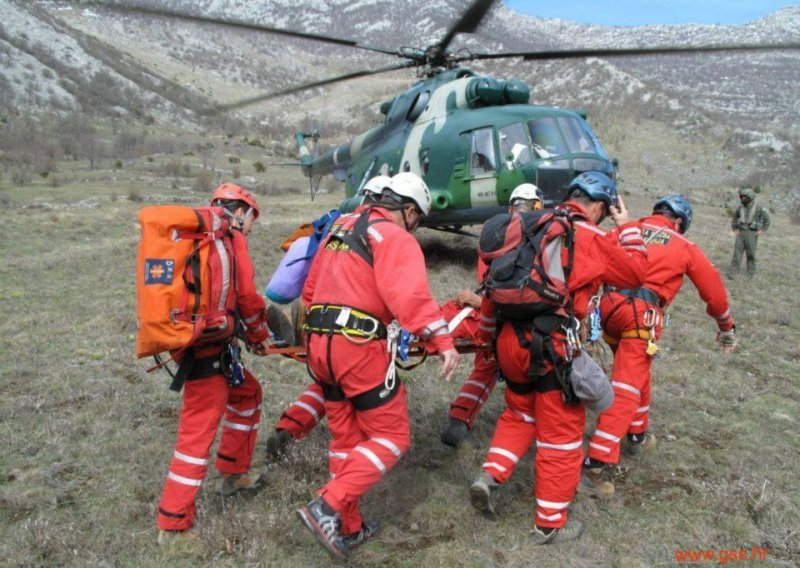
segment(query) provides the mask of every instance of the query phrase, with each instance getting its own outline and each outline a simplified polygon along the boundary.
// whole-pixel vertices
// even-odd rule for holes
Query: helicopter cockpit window
[[[425,109],[430,99],[430,91],[423,91],[418,94],[411,105],[407,114],[407,120],[412,121],[416,120],[422,113]]]
[[[555,118],[551,117],[545,117],[529,121],[528,124],[530,131],[533,148],[538,157],[546,159],[563,154],[567,152],[567,147],[558,128]]]
[[[494,172],[496,168],[496,162],[492,128],[484,128],[476,130],[471,133],[470,174],[474,176],[478,176]]]
[[[594,142],[587,132],[583,129],[581,124],[578,119],[569,117],[559,117],[557,120],[567,140],[568,147],[572,153],[598,153]]]
[[[529,140],[526,131],[526,126],[522,123],[516,123],[504,127],[499,130],[500,153],[508,169],[516,168],[529,162],[532,158]]]

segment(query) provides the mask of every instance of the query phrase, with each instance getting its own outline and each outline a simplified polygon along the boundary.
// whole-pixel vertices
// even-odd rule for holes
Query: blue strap
[[[322,241],[328,234],[334,222],[339,218],[341,214],[338,210],[334,209],[323,215],[318,219],[312,222],[314,233],[310,238],[308,247],[306,253],[306,257],[313,257]]]

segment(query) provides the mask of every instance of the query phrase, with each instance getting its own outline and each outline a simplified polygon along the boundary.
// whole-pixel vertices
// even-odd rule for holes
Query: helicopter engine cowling
[[[530,97],[530,88],[523,81],[517,80],[502,81],[489,77],[476,77],[469,82],[466,88],[466,97],[469,108],[476,108],[509,104],[528,104]]]

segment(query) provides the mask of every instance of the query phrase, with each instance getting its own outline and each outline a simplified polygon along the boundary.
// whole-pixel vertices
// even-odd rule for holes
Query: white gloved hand
[[[725,354],[733,352],[737,345],[737,340],[735,330],[735,328],[730,328],[732,329],[724,331],[720,330],[717,335],[717,341],[721,346]]]

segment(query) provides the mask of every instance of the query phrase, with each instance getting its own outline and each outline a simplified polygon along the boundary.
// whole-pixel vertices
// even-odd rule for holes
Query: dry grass
[[[163,551],[155,546],[155,509],[174,442],[180,398],[168,390],[165,374],[146,375],[146,363],[134,360],[134,266],[138,204],[109,196],[126,194],[128,186],[100,182],[79,187],[10,189],[0,234],[3,258],[0,273],[0,429],[5,449],[0,455],[0,557],[13,566],[55,565],[310,566],[329,561],[293,514],[326,478],[325,452],[328,430],[322,425],[282,463],[269,465],[270,485],[255,498],[222,500],[205,487],[199,496],[198,541]],[[352,565],[429,566],[645,566],[673,564],[675,549],[767,548],[771,565],[793,565],[800,560],[800,501],[796,487],[800,450],[798,439],[798,347],[797,252],[800,240],[780,213],[769,236],[761,242],[761,272],[755,280],[736,280],[730,287],[742,345],[739,352],[725,358],[714,345],[714,328],[690,284],[672,308],[672,322],[662,343],[664,356],[655,363],[653,427],[661,442],[658,452],[637,462],[624,462],[617,473],[618,493],[609,503],[578,497],[573,515],[589,524],[588,533],[576,544],[535,549],[525,543],[531,523],[531,460],[528,456],[499,497],[500,517],[493,523],[472,512],[466,489],[482,460],[502,398],[499,389],[480,416],[471,441],[456,453],[439,444],[438,435],[450,400],[470,368],[465,359],[454,384],[441,383],[431,362],[407,376],[415,446],[392,473],[363,500],[364,511],[385,523],[381,537],[354,555]],[[313,205],[300,196],[267,197],[267,209],[250,241],[261,288],[280,258],[275,246],[298,223],[336,204],[339,195],[324,195]],[[434,295],[443,300],[455,289],[473,285],[475,254],[469,238],[423,234]],[[265,387],[263,433],[308,382],[303,367],[283,358],[249,360]],[[724,269],[732,247],[723,208],[698,207],[691,234]],[[93,209],[29,209],[20,206],[45,201],[64,205],[90,198],[100,205]],[[142,193],[179,197],[198,204],[205,198],[188,190],[170,191],[166,182]],[[635,213],[645,213],[648,203],[633,195],[630,205]],[[276,171],[277,184],[298,175]]]

